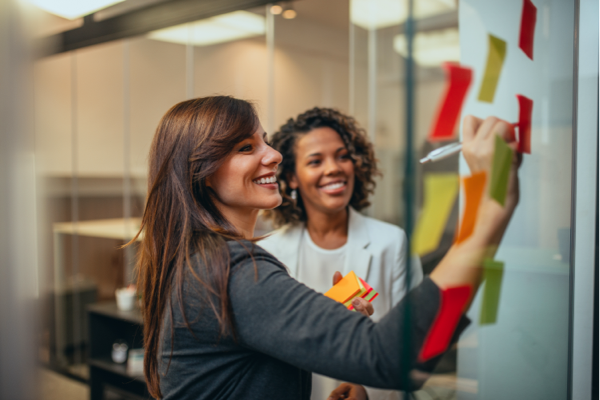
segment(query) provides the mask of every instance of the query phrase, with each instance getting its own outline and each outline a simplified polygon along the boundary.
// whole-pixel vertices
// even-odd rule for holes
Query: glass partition
[[[495,259],[504,263],[503,277],[497,282],[499,293],[496,320],[492,323],[481,323],[483,290],[479,292],[469,314],[473,322],[459,343],[458,362],[458,378],[472,382],[478,388],[475,394],[461,394],[461,398],[529,398],[568,399],[569,352],[569,314],[572,217],[571,213],[573,120],[573,40],[575,3],[570,1],[536,1],[533,6],[538,12],[526,12],[532,3],[517,1],[493,4],[462,0],[460,6],[461,62],[474,68],[474,79],[463,112],[483,117],[493,114],[510,121],[522,121],[523,106],[518,103],[517,95],[525,96],[533,101],[531,120],[531,154],[524,154],[520,175],[520,202]],[[492,35],[506,43],[506,50],[493,100],[482,101],[481,86],[490,73],[487,67],[489,54],[495,50],[488,36]],[[519,35],[530,24],[534,25],[533,50],[529,57]],[[461,164],[461,173],[467,173],[465,166]],[[525,134],[519,126],[518,135]]]
[[[485,117],[492,114],[516,123],[520,109],[515,95],[521,94],[533,99],[531,155],[526,153],[521,171],[521,202],[495,260],[505,263],[498,287],[497,317],[493,323],[481,322],[482,299],[487,283],[483,284],[469,313],[471,325],[443,359],[422,389],[409,395],[417,399],[566,398],[568,372],[571,221],[571,173],[574,1],[538,0],[533,61],[522,52],[518,41],[523,1],[487,3],[470,0],[414,0],[415,33],[412,54],[415,63],[413,149],[406,148],[406,77],[408,1],[380,0],[302,0],[244,10],[41,59],[35,63],[35,108],[36,154],[43,219],[40,224],[41,269],[47,278],[40,356],[44,364],[87,380],[87,305],[115,299],[115,290],[134,283],[135,246],[122,249],[138,230],[147,191],[147,156],[159,118],[173,105],[185,99],[216,94],[230,95],[253,101],[269,135],[289,119],[315,106],[335,108],[356,118],[373,142],[382,174],[365,215],[403,227],[406,221],[404,198],[405,160],[409,151],[415,160],[455,140],[431,142],[428,138],[449,78],[440,63],[453,60],[471,68],[474,75],[462,113]],[[441,177],[453,177],[456,195],[445,199],[447,211],[434,245],[426,248],[413,247],[412,255],[419,257],[425,275],[431,272],[453,243],[465,195],[459,195],[459,176],[470,173],[457,154],[440,162],[415,165],[414,216],[418,227],[409,235],[414,242],[424,214],[441,198],[426,183]],[[502,39],[508,46],[492,101],[481,101],[480,95],[489,49],[489,34]],[[273,227],[261,219],[255,234],[266,234]]]

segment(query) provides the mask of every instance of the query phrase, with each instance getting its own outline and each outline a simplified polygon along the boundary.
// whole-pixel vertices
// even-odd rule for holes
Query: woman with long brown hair
[[[518,201],[517,162],[513,166],[509,194],[504,208],[485,195],[480,204],[478,221],[470,238],[452,248],[433,273],[377,323],[313,291],[290,277],[284,265],[253,242],[254,227],[259,210],[275,208],[282,202],[275,175],[282,156],[265,142],[266,136],[250,103],[222,95],[190,100],[177,104],[167,112],[160,122],[151,147],[147,203],[142,222],[143,237],[140,251],[138,287],[142,294],[145,345],[144,372],[152,397],[169,399],[262,399],[267,398],[308,399],[310,395],[310,371],[369,386],[394,389],[410,388],[411,383],[401,380],[401,354],[415,368],[418,352],[438,310],[441,288],[468,285],[476,289],[480,282],[482,258],[490,255],[488,248],[497,246]],[[489,171],[495,133],[510,139],[512,125],[489,117],[485,122],[472,118],[465,121],[464,154],[473,171]],[[400,338],[406,331],[403,327],[410,329],[412,341],[405,344]],[[409,326],[402,325],[410,302]]]

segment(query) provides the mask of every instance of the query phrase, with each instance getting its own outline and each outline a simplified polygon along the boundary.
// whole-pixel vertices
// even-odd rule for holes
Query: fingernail
[[[360,300],[359,302],[358,298],[355,298],[352,302],[353,306],[355,306],[356,307],[360,305]]]

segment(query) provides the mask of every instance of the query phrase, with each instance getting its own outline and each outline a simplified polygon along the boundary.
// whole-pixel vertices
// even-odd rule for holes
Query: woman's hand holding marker
[[[463,153],[472,175],[485,174],[486,183],[478,205],[477,213],[472,233],[459,243],[454,245],[430,276],[433,281],[442,289],[467,285],[474,289],[470,292],[474,294],[481,280],[481,266],[485,257],[493,258],[495,252],[519,200],[518,169],[521,162],[521,154],[515,151],[510,173],[505,204],[501,205],[490,197],[487,187],[490,181],[492,162],[494,155],[496,135],[502,137],[514,151],[517,146],[513,124],[492,116],[483,120],[473,116],[468,116],[464,118],[463,129]]]

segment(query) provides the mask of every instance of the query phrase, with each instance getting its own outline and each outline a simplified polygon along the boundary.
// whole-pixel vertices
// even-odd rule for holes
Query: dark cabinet
[[[149,399],[149,394],[143,376],[129,372],[126,363],[120,364],[113,362],[111,355],[113,343],[120,340],[125,342],[130,349],[138,349],[143,347],[143,325],[140,311],[136,309],[129,311],[122,311],[118,309],[115,303],[99,303],[88,306],[89,330],[89,354],[88,361],[90,372],[90,400],[103,400],[108,397],[106,393],[117,394],[120,398],[131,399]]]

